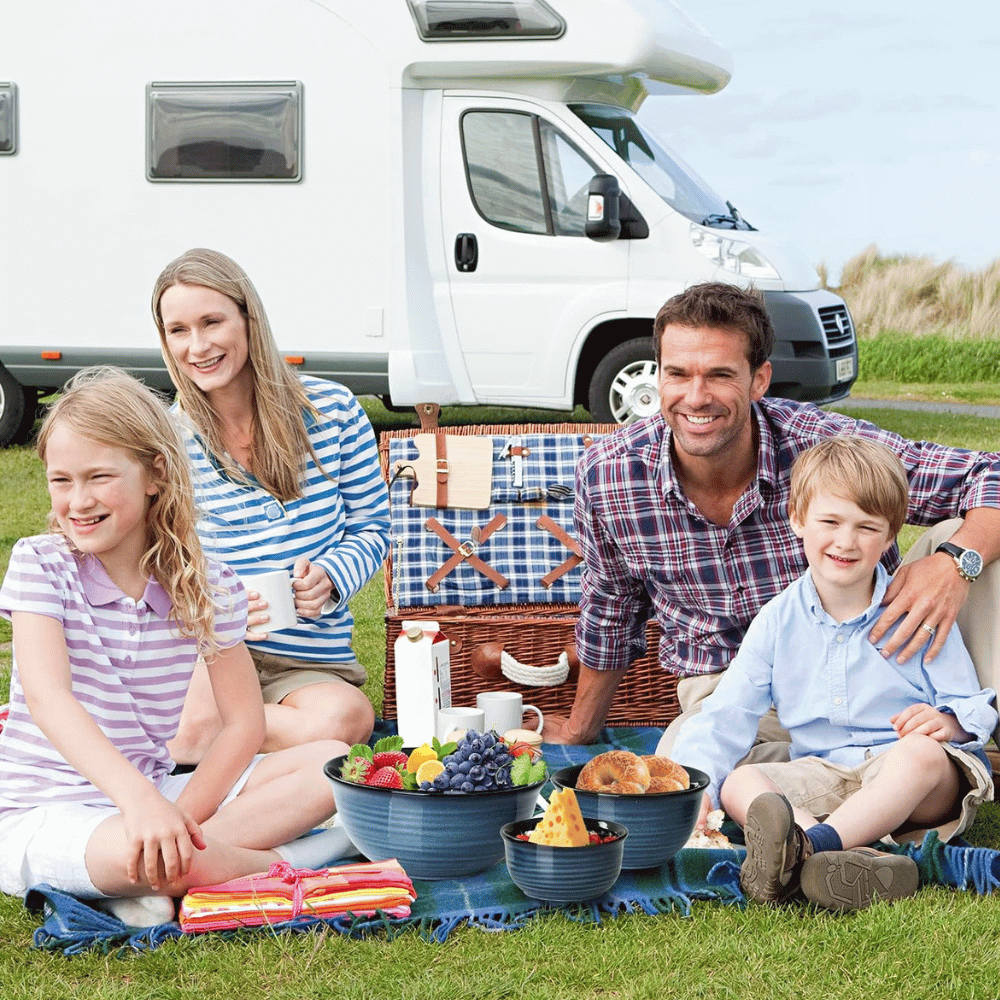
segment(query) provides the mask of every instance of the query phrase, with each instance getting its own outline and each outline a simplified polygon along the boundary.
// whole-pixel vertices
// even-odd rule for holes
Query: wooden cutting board
[[[461,435],[444,435],[448,476],[447,487],[447,507],[478,510],[486,509],[490,506],[491,496],[493,453],[493,438]],[[411,494],[411,506],[437,507],[437,443],[435,434],[416,434],[413,439],[420,456],[412,463],[417,482]]]

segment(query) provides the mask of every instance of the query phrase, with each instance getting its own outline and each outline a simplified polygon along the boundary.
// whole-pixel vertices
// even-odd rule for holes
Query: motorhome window
[[[556,235],[585,236],[589,189],[592,178],[598,172],[598,168],[549,123],[540,120],[539,127],[553,224]]]
[[[302,84],[297,82],[257,83],[153,83],[147,86],[146,142],[148,179],[155,181],[212,181],[293,182],[301,179],[301,124]]]
[[[497,227],[523,233],[548,234],[550,229],[542,178],[539,167],[540,153],[536,138],[536,119],[531,115],[513,112],[489,111],[467,111],[461,118],[461,131],[468,181],[473,201],[480,214],[489,222]]]
[[[725,200],[718,195],[676,154],[670,151],[647,130],[640,127],[633,115],[616,108],[594,105],[578,105],[571,108],[593,131],[640,175],[660,197],[675,210],[692,221],[710,226],[749,229],[748,225],[733,215]]]
[[[525,39],[530,38],[550,39],[560,37],[565,30],[565,23],[550,5],[542,0],[409,0],[410,9],[419,35],[424,41]]]
[[[0,154],[12,154],[16,152],[16,85],[12,83],[0,83]]]

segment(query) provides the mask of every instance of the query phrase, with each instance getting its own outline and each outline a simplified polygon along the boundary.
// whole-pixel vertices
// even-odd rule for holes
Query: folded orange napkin
[[[380,911],[391,917],[409,917],[411,904],[416,897],[412,882],[396,859],[379,862],[366,862],[319,870],[297,869],[283,861],[272,864],[267,872],[236,879],[220,884],[192,889],[183,899],[179,918],[182,931],[189,933],[273,924],[303,916],[327,919],[344,915],[371,916]]]

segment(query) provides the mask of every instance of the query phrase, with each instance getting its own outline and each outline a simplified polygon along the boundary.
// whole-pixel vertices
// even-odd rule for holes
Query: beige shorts
[[[291,658],[253,649],[248,647],[256,668],[265,704],[278,704],[293,691],[315,684],[345,682],[356,687],[361,687],[367,679],[366,671],[357,660],[319,663]]]
[[[822,822],[839,806],[861,788],[872,781],[881,768],[885,757],[884,753],[871,757],[856,767],[842,766],[814,756],[803,757],[787,763],[755,763],[754,767],[774,783],[792,804]],[[941,841],[946,842],[964,832],[972,824],[981,803],[993,800],[992,774],[976,756],[945,743],[943,748],[960,774],[961,803],[952,816],[935,828]],[[886,839],[896,842],[913,840],[919,842],[927,831],[903,826]]]
[[[42,806],[18,812],[0,820],[0,892],[21,896],[33,886],[47,883],[56,889],[83,898],[101,898],[105,896],[91,881],[85,859],[87,844],[96,829],[102,822],[120,813],[115,807],[66,802]],[[176,800],[193,775],[194,771],[168,775],[157,785],[161,794],[170,801]],[[232,787],[219,808],[233,800],[240,792],[263,755],[256,755]]]

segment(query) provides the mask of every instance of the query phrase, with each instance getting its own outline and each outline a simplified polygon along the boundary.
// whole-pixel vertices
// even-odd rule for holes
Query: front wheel
[[[588,399],[588,408],[595,421],[627,424],[659,412],[659,396],[657,378],[657,366],[653,358],[650,338],[636,338],[617,345],[599,363],[592,378]]]

